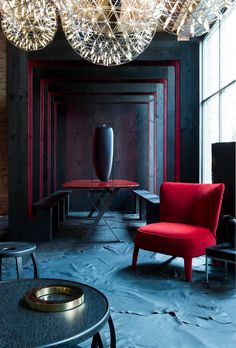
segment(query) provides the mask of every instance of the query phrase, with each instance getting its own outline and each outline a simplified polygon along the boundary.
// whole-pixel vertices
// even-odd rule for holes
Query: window
[[[223,90],[221,97],[222,101],[221,112],[222,118],[221,116],[222,121],[221,128],[221,140],[224,142],[232,141],[236,141],[236,83],[230,85],[227,89]]]
[[[203,97],[204,99],[211,95],[217,91],[219,87],[219,29],[216,25],[214,29],[211,33],[205,40],[203,46],[204,47],[203,52],[203,59],[204,63],[202,67],[203,73]]]
[[[200,158],[200,180],[203,182],[211,182],[211,144],[217,142],[225,142],[236,141],[236,32],[235,28],[236,16],[236,6],[225,15],[224,19],[216,24],[213,29],[204,39],[201,45],[201,68],[200,66],[202,84],[200,94],[201,95],[200,106],[201,113],[200,117],[201,121],[200,134],[201,141]]]

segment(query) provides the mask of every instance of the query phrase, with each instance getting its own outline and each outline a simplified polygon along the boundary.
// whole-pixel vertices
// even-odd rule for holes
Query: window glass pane
[[[221,98],[221,141],[224,142],[236,141],[236,83],[233,84],[223,91]]]
[[[213,30],[203,42],[203,99],[204,99],[211,95],[219,89],[219,28],[218,23]]]
[[[203,182],[212,182],[211,167],[211,144],[219,141],[219,99],[218,94],[204,103],[203,112],[203,160],[204,164],[203,171]]]
[[[234,7],[225,18],[222,22],[220,26],[220,33],[221,37],[220,56],[221,62],[220,66],[221,74],[220,82],[222,87],[226,85],[233,80],[236,79],[236,29],[235,31],[236,25],[236,5]]]

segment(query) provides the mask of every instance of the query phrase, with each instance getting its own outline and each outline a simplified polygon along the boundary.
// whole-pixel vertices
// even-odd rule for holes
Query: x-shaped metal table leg
[[[104,194],[102,195],[104,199],[102,206],[101,204],[97,204],[97,206],[93,201],[92,203],[94,211],[97,211],[98,213],[98,214],[89,228],[89,232],[93,232],[101,219],[110,206],[113,200],[118,193],[119,189],[118,188],[116,189],[111,189],[105,190],[106,195]],[[118,239],[117,236],[116,238]],[[91,211],[90,212],[91,214]]]

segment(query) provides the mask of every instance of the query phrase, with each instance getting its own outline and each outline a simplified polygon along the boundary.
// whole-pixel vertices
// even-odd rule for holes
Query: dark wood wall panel
[[[94,126],[101,122],[111,123],[115,131],[115,153],[112,177],[119,176],[138,181],[142,187],[158,193],[162,180],[198,181],[198,104],[198,41],[177,42],[174,36],[166,34],[157,35],[147,50],[135,61],[119,67],[108,68],[92,65],[83,60],[67,47],[63,37],[59,32],[50,47],[35,53],[24,53],[9,44],[8,84],[10,101],[9,106],[9,123],[10,127],[9,146],[10,155],[9,164],[9,210],[10,232],[15,239],[36,240],[37,223],[32,216],[32,202],[60,187],[69,178],[95,176],[91,161],[91,143]],[[121,195],[114,209],[129,210],[132,205]],[[16,204],[15,197],[21,197],[21,205]],[[87,208],[78,206],[75,199],[74,208]]]
[[[122,102],[128,102],[132,104],[142,103],[147,105],[147,109],[145,117],[149,117],[148,130],[145,134],[150,140],[152,148],[149,147],[149,151],[147,156],[144,156],[145,160],[140,167],[148,167],[145,173],[136,178],[132,178],[140,183],[141,187],[157,192],[157,162],[156,158],[157,154],[156,148],[157,142],[156,137],[158,132],[156,128],[157,126],[157,93],[155,90],[159,84],[165,84],[166,86],[164,90],[167,91],[167,79],[159,79],[155,80],[156,84],[147,84],[147,80],[140,80],[138,85],[136,80],[132,80],[132,84],[130,84],[131,80],[129,80],[129,84],[123,84],[123,91],[119,88],[121,84],[119,80],[115,81],[115,90],[114,87],[114,83],[109,85],[109,89],[105,88],[107,84],[103,84],[102,93],[100,85],[97,93],[93,88],[93,92],[79,92],[81,82],[77,85],[79,89],[70,91],[64,87],[66,89],[54,92],[50,87],[48,79],[43,81],[47,89],[50,90],[49,95],[51,99],[56,98],[56,97],[65,100],[68,106],[76,100],[86,104],[110,104],[110,108]],[[142,81],[144,87],[148,86],[152,91],[148,92],[146,87],[144,92],[140,92],[140,87]],[[161,108],[159,113],[160,121],[163,118]],[[54,186],[55,188],[56,173],[52,176],[54,180]],[[162,133],[158,143],[162,143],[163,135]],[[131,92],[134,87],[139,87],[137,91]],[[55,79],[50,79],[50,83],[55,83]],[[111,112],[108,113],[108,121],[111,116]],[[58,83],[64,81],[56,79]],[[149,128],[150,124],[152,128],[150,132]],[[140,153],[144,151],[144,146],[140,152]],[[119,93],[115,92],[118,87]],[[139,122],[142,124],[142,118]],[[159,89],[159,91],[159,97],[161,94]],[[144,176],[148,175],[148,179]],[[94,120],[97,118],[94,115]],[[51,105],[54,104],[50,101]],[[163,109],[166,109],[165,105]],[[52,112],[54,109],[52,106]],[[141,179],[144,177],[145,180]],[[159,171],[161,173],[160,168]]]
[[[136,127],[138,123],[137,117],[140,116],[140,109],[138,103],[115,103],[117,104],[101,103],[97,104],[96,102],[88,104],[69,104],[66,116],[66,145],[65,171],[64,182],[69,180],[90,178],[97,179],[93,166],[92,159],[92,148],[94,131],[96,126],[104,124],[112,126],[114,133],[114,158],[111,178],[121,179],[138,180],[142,177],[147,180],[147,173],[139,173],[139,178],[137,175],[137,163],[147,163],[147,131],[142,126],[142,131],[137,132]],[[83,203],[82,197],[80,193],[73,193],[71,200],[71,210],[89,210],[88,204]],[[120,196],[119,203],[114,203],[112,208],[126,210],[133,203],[127,204],[126,200],[127,196],[126,190]],[[137,151],[138,138],[142,143],[142,151]],[[121,204],[121,200],[126,203],[125,206]],[[147,121],[141,122],[147,125]],[[145,118],[145,114],[141,116]]]

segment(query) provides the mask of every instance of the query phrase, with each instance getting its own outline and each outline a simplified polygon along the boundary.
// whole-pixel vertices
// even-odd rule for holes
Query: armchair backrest
[[[221,183],[217,184],[209,184],[170,182],[163,182],[160,188],[160,221],[182,223],[190,224],[207,228],[215,235],[218,223],[224,190],[224,184]]]

